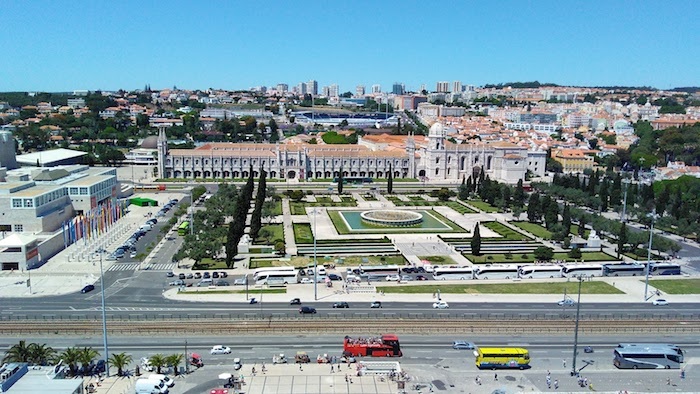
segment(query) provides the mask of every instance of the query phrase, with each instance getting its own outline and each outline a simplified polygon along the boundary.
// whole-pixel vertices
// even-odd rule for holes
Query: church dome
[[[436,122],[430,127],[429,131],[429,135],[433,135],[442,136],[444,135],[444,127],[441,122]]]
[[[143,140],[141,144],[141,148],[146,149],[157,149],[158,143],[158,137],[156,136],[149,136]]]

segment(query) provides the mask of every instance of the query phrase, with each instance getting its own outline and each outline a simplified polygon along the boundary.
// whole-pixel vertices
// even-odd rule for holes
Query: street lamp
[[[100,270],[101,299],[102,317],[103,339],[104,352],[104,356],[106,376],[109,377],[109,360],[108,342],[106,320],[105,295],[104,277],[103,264],[103,254],[107,253],[105,249],[101,248],[97,250],[96,249],[95,253],[99,254]]]
[[[651,213],[646,216],[651,217],[651,223],[649,240],[647,261],[645,273],[645,284],[644,297],[644,301],[645,301],[652,297],[647,297],[648,293],[648,286],[650,267],[651,254],[652,242],[653,238],[654,224],[655,220],[659,218],[659,215],[657,214],[654,208]]]
[[[579,275],[577,278],[579,282],[578,291],[577,305],[575,325],[575,332],[573,352],[573,358],[571,376],[575,376],[579,373],[576,370],[577,351],[578,341],[578,334],[580,311],[580,304],[581,288],[583,280],[583,276]]]
[[[314,271],[314,300],[318,300],[317,284],[318,280],[317,259],[317,246],[316,248],[317,243],[316,238],[317,238],[316,223],[317,219],[316,214],[316,209],[314,206],[313,213],[314,213],[313,218],[313,249]]]
[[[626,204],[628,187],[631,182],[631,180],[627,178],[626,178],[621,181],[624,185],[624,194],[622,211],[621,216],[621,223],[625,223],[626,209]]]

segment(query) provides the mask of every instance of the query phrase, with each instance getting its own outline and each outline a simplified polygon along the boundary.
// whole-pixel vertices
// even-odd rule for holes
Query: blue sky
[[[470,85],[531,80],[581,86],[618,85],[647,85],[659,88],[700,85],[698,67],[700,56],[700,1],[560,1],[244,1],[25,1],[7,0],[0,7],[0,91],[69,91],[77,89],[138,89],[149,83],[153,89],[173,87],[193,89],[217,88],[244,89],[260,85],[273,86],[280,82],[292,85],[315,78],[320,86],[339,83],[341,92],[354,91],[355,85],[381,84],[385,92],[396,81],[405,83],[408,89],[417,90],[421,84],[434,91],[436,81],[460,81]]]

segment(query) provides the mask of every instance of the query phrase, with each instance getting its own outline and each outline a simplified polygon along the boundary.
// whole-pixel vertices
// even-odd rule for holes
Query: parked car
[[[399,275],[390,275],[386,276],[386,281],[396,281],[396,282],[400,281],[400,279]]]
[[[196,279],[200,279],[202,278],[202,274],[200,272],[196,272],[194,275],[195,280]]]
[[[332,307],[335,308],[349,308],[349,304],[346,302],[335,302]]]
[[[342,277],[336,274],[330,273],[332,274],[328,274],[328,278],[331,280],[335,281],[342,280]]]
[[[95,289],[95,286],[91,284],[85,286],[81,289],[81,293],[87,293]]]
[[[310,278],[302,278],[300,282],[300,283],[305,284],[313,283],[313,280]]]
[[[447,309],[449,308],[449,304],[445,301],[440,301],[433,303],[433,308],[438,309]]]
[[[212,278],[215,278],[213,279],[219,278],[220,274],[219,276],[219,272],[215,272],[217,271],[211,273],[213,274],[211,274]]]
[[[381,301],[374,301],[370,304],[370,308],[382,308],[382,304]]]
[[[186,279],[186,274],[182,273],[181,272],[178,276],[178,278],[183,280]]]
[[[307,306],[303,306],[299,309],[299,313],[302,314],[316,314],[317,312],[315,308],[313,307]]]
[[[210,350],[210,354],[214,355],[215,354],[229,354],[231,353],[231,349],[229,347],[221,345],[216,345]]]
[[[222,278],[227,278],[228,276],[228,274],[227,273],[222,271],[222,272],[219,273],[219,276]]]
[[[408,275],[402,275],[401,277],[401,281],[412,281],[415,279],[412,276]]]
[[[405,273],[414,273],[416,272],[414,268],[412,267],[406,267],[401,269],[401,271]]]
[[[133,259],[134,258],[138,255],[137,254],[135,251],[133,251],[131,252],[129,257]]]
[[[461,350],[470,350],[475,349],[475,347],[474,343],[470,342],[462,341],[454,341],[452,345],[453,350],[454,349]]]
[[[194,278],[194,274],[193,273],[189,273],[186,275],[186,279],[192,279]]]
[[[179,280],[172,281],[168,284],[171,286],[181,286],[185,284],[184,280],[178,279]]]
[[[230,286],[230,283],[227,281],[223,280],[219,280],[216,282],[216,286]]]
[[[203,274],[203,278],[208,279],[206,278],[211,278],[211,274],[210,273],[205,271]]]
[[[170,271],[165,275],[168,277],[173,277],[176,275],[171,271]]]
[[[234,280],[233,284],[236,285],[245,285],[246,283],[246,279],[244,278],[238,278]]]
[[[290,305],[301,305],[301,301],[300,298],[294,298],[290,301]]]
[[[429,279],[426,276],[422,275],[418,275],[414,278],[419,281],[425,281]]]

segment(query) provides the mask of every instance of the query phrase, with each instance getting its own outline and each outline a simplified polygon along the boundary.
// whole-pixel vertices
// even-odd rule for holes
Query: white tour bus
[[[295,267],[291,266],[282,266],[278,267],[269,267],[259,268],[254,271],[253,280],[257,280],[258,276],[265,273],[270,272],[278,272],[283,271],[292,272],[296,272],[297,270]]]
[[[474,271],[473,267],[463,266],[453,266],[451,267],[438,267],[434,269],[433,275],[433,279],[438,280],[469,280],[474,278]]]
[[[519,277],[524,279],[543,278],[560,278],[561,276],[562,267],[558,265],[528,265],[519,267]]]
[[[602,276],[602,264],[568,264],[563,266],[562,271],[562,276],[570,278],[581,276],[588,277],[597,277]]]
[[[267,271],[262,273],[256,274],[255,279],[254,277],[256,285],[267,284],[295,284],[299,282],[299,274],[297,270],[290,271],[286,270],[287,271]]]
[[[518,277],[518,267],[514,266],[504,265],[493,265],[489,266],[477,267],[474,276],[475,279],[513,279]]]

